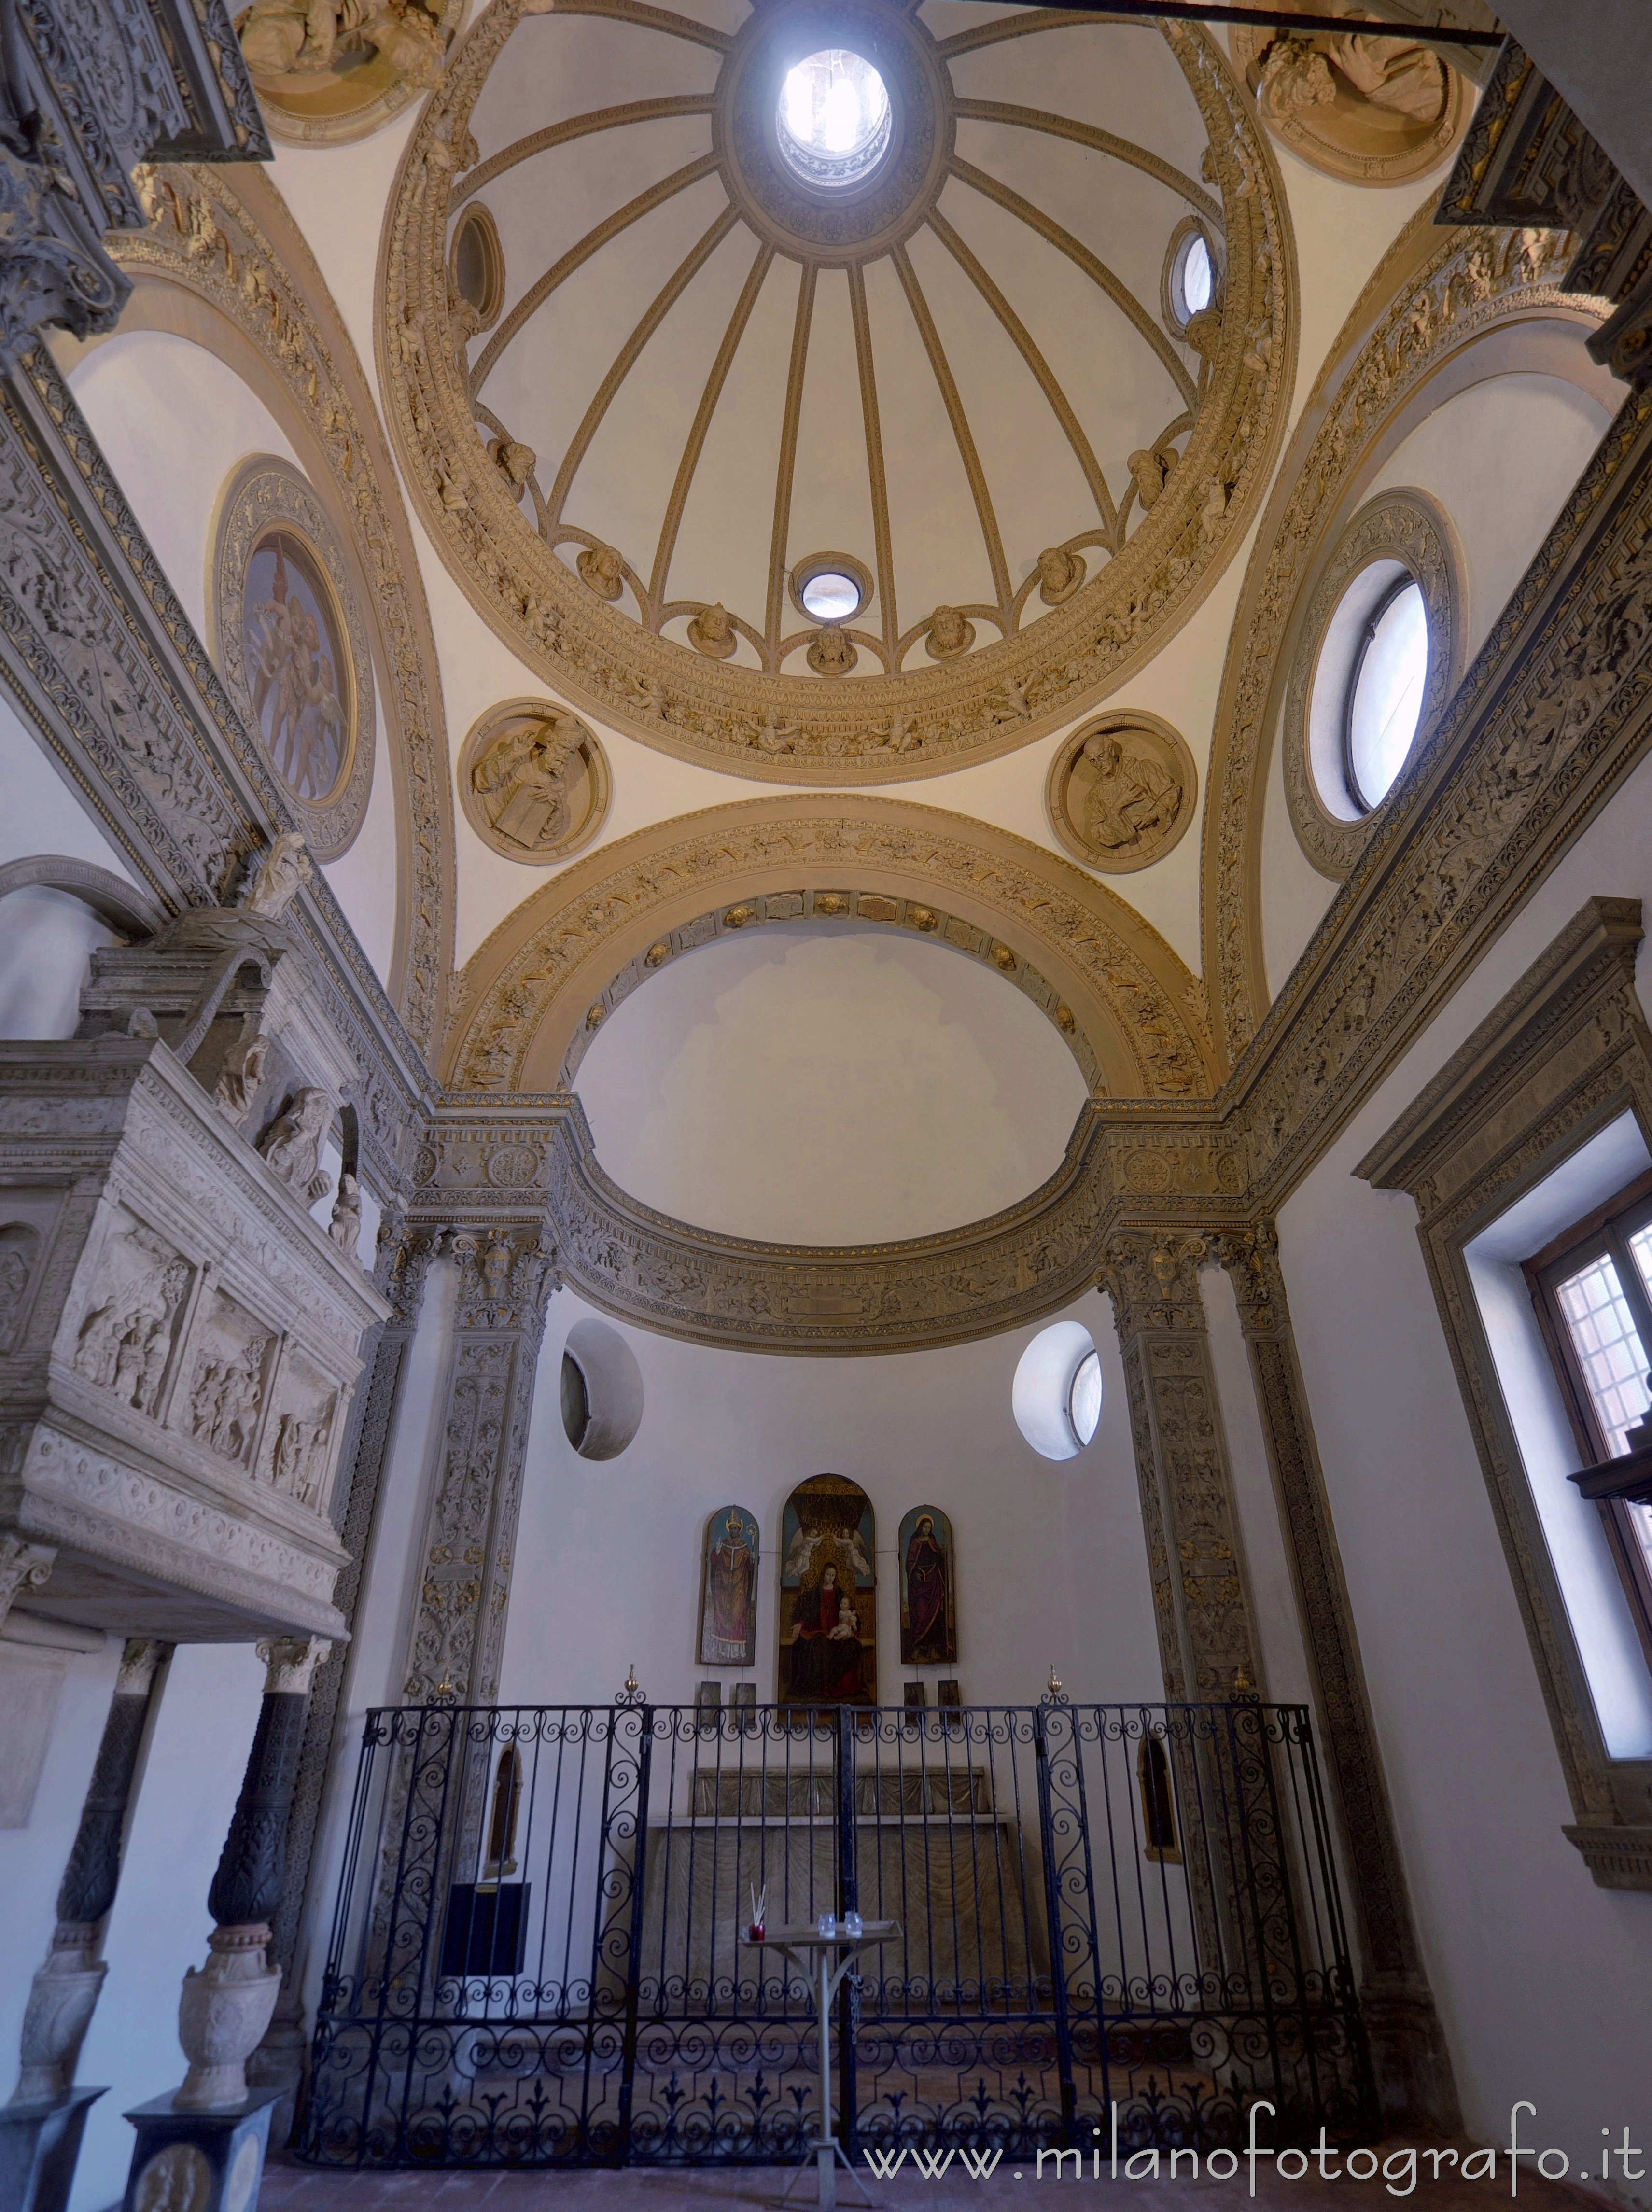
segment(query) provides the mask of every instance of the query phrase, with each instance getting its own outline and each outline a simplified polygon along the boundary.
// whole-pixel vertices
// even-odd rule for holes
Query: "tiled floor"
[[[438,2172],[374,2173],[320,2172],[274,2160],[265,2174],[260,2212],[711,2212],[715,2206],[776,2207],[789,2174],[779,2168],[580,2171],[546,2173]],[[1383,2180],[1282,2181],[1259,2165],[1255,2199],[1249,2197],[1245,2167],[1232,2180],[1108,2181],[1104,2166],[1100,2180],[1074,2184],[1070,2164],[1062,2182],[1004,2164],[987,2183],[972,2181],[955,2165],[941,2180],[926,2180],[908,2164],[890,2180],[863,2176],[867,2196],[882,2212],[989,2212],[1060,2189],[1064,2197],[1078,2186],[1107,2190],[1121,2212],[1389,2212],[1402,2201],[1411,2212],[1497,2212],[1509,2204],[1507,2158],[1502,2156],[1496,2181],[1452,2179],[1449,2160],[1438,2183],[1430,2179],[1425,2157],[1412,2195],[1391,2194]],[[1588,2189],[1546,2181],[1522,2166],[1516,2201],[1529,2212],[1600,2212],[1606,2201]],[[840,2172],[837,2201],[845,2208],[859,2204],[860,2198]],[[793,2207],[814,2202],[812,2180],[800,2184],[790,2200]],[[1379,2154],[1388,2158],[1400,2145],[1379,2145]],[[1395,2188],[1404,2180],[1403,2167],[1395,2166]]]

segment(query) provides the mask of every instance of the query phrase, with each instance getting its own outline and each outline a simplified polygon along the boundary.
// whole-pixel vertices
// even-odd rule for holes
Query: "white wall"
[[[1598,1888],[1561,1828],[1573,1819],[1549,1723],[1416,1233],[1416,1209],[1407,1195],[1375,1191],[1352,1176],[1353,1165],[1591,894],[1652,897],[1652,763],[1647,763],[1576,847],[1279,1216],[1281,1249],[1309,1396],[1425,1950],[1472,2132],[1504,2141],[1509,2106],[1523,2097],[1539,2105],[1531,2140],[1567,2148],[1574,2166],[1596,2172],[1601,2127],[1644,2131],[1651,2122],[1643,2062],[1652,2017],[1652,1897]],[[1643,947],[1637,976],[1643,1005],[1652,1004],[1652,967]]]
[[[1610,416],[1596,398],[1555,376],[1521,373],[1495,377],[1455,394],[1418,424],[1394,451],[1370,487],[1368,499],[1402,486],[1424,489],[1438,501],[1456,530],[1462,557],[1462,633],[1467,657],[1474,655],[1524,574],[1604,434]],[[1313,867],[1297,842],[1285,799],[1282,735],[1276,728],[1268,771],[1260,870],[1264,951],[1269,993],[1276,996],[1339,887]]]
[[[67,1039],[74,1035],[79,1021],[81,992],[90,979],[92,951],[125,941],[79,898],[44,884],[18,889],[0,898],[0,1037],[9,1039]]]
[[[925,1235],[985,1216],[1022,1199],[1058,1168],[1087,1090],[1078,1065],[1050,1019],[1015,986],[956,951],[903,933],[847,921],[771,925],[716,940],[676,959],[646,981],[604,1022],[575,1078],[603,1166],[624,1188],[666,1212],[728,1233],[811,1243],[869,1242]]]

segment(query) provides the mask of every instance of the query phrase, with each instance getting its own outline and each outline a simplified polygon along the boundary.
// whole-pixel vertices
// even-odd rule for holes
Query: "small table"
[[[864,2203],[870,2203],[845,2151],[832,2132],[830,2014],[833,1997],[860,1949],[884,1942],[901,1934],[899,1923],[894,1920],[866,1921],[859,1937],[840,1932],[823,1937],[815,1925],[782,1926],[768,1932],[761,1943],[743,1936],[743,1946],[756,1950],[779,1949],[792,1955],[808,1975],[817,2013],[819,2054],[820,2135],[811,2148],[817,2172],[818,2204],[835,2207],[836,2161],[841,2159]],[[807,2152],[781,2197],[784,2203],[810,2161]]]

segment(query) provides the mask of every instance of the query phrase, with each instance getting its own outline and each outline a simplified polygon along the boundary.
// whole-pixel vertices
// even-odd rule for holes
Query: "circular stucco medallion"
[[[368,136],[440,81],[446,54],[463,21],[468,0],[376,0],[371,8],[348,8],[329,0],[256,0],[235,16],[235,26],[270,137],[280,143],[336,145]]]
[[[1196,811],[1197,770],[1191,751],[1179,732],[1163,719],[1140,709],[1124,709],[1098,716],[1073,732],[1055,752],[1046,781],[1046,805],[1052,826],[1066,848],[1087,865],[1104,872],[1130,872],[1148,866],[1167,854],[1184,833]]]
[[[185,2142],[174,2142],[161,2149],[149,2160],[138,2175],[132,2197],[137,2212],[203,2212],[211,2197],[214,2176],[210,2164],[197,2146]]]
[[[974,30],[940,39],[897,0],[773,0],[735,31],[687,15],[708,64],[703,91],[674,91],[678,47],[641,0],[604,0],[604,19],[626,27],[629,99],[515,137],[538,70],[562,102],[583,50],[556,10],[515,43],[528,0],[496,0],[459,45],[410,140],[392,199],[381,267],[381,373],[393,434],[415,497],[459,585],[516,653],[580,710],[665,752],[750,778],[832,786],[932,775],[1068,726],[1147,662],[1193,614],[1242,539],[1282,435],[1297,349],[1295,251],[1276,165],[1250,100],[1212,39],[1185,25],[1074,20],[1047,63],[1051,107],[977,100]],[[889,92],[889,149],[851,185],[811,187],[772,144],[786,70],[826,47],[859,53]],[[583,237],[542,269],[513,265],[505,309],[486,334],[456,322],[449,277],[452,240],[478,192],[514,239],[552,152],[563,176],[588,180]],[[859,471],[865,538],[847,546],[875,588],[849,627],[798,620],[787,580],[811,545],[844,542],[808,507],[815,486],[847,481]],[[1074,234],[1072,161],[1114,162],[1165,191],[1163,237],[1137,251],[1130,283],[1108,265],[1103,214],[1094,246]],[[1139,146],[1061,112],[1060,88],[1139,51],[1179,132]],[[691,191],[703,210],[672,216],[690,252],[660,230],[655,301],[600,339],[580,326],[579,359],[608,362],[576,391],[555,319],[583,302],[624,295],[654,221]],[[1165,328],[1157,298],[1161,257],[1183,210],[1197,214],[1221,269],[1221,298],[1189,331]],[[641,124],[673,131],[670,172],[617,204],[603,133]],[[920,420],[957,460],[957,529],[938,524],[908,465]],[[1065,384],[1046,353],[1070,319],[1074,283],[1108,333]],[[1138,393],[1128,424],[1084,428],[1096,390]],[[683,417],[686,430],[649,487],[658,455],[629,425]],[[1012,367],[1014,404],[987,396],[976,362],[1001,348]],[[831,376],[837,399],[828,413],[809,402],[807,378]],[[1067,473],[1036,462],[1053,435],[1074,456]],[[1105,173],[1083,173],[1086,207],[1106,210]],[[510,483],[490,457],[504,441],[525,460]],[[701,476],[718,472],[695,523]]]
[[[1473,102],[1466,81],[1432,50],[1412,39],[1351,33],[1310,33],[1234,27],[1230,34],[1231,51],[1269,130],[1284,144],[1322,173],[1359,184],[1396,186],[1425,175],[1449,158],[1467,125]]]
[[[591,842],[601,829],[611,800],[611,781],[605,753],[594,733],[568,709],[543,700],[519,698],[501,702],[483,714],[468,733],[459,757],[458,777],[461,805],[473,829],[495,853],[528,866],[547,866],[563,861]]]
[[[260,454],[240,464],[221,492],[207,579],[214,658],[317,859],[338,858],[359,833],[372,785],[375,726],[371,657],[343,550],[312,485],[289,462]]]

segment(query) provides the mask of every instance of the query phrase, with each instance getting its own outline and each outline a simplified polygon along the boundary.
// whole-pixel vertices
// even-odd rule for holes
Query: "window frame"
[[[1632,1235],[1652,1221],[1652,1169],[1563,1231],[1521,1264],[1541,1334],[1548,1351],[1584,1466],[1604,1466],[1619,1455],[1611,1451],[1558,1296],[1560,1285],[1602,1255],[1613,1260],[1625,1302],[1634,1318],[1649,1369],[1652,1370],[1652,1300],[1628,1243]],[[1620,1499],[1595,1500],[1648,1664],[1652,1668],[1652,1564],[1631,1521],[1630,1506]]]

